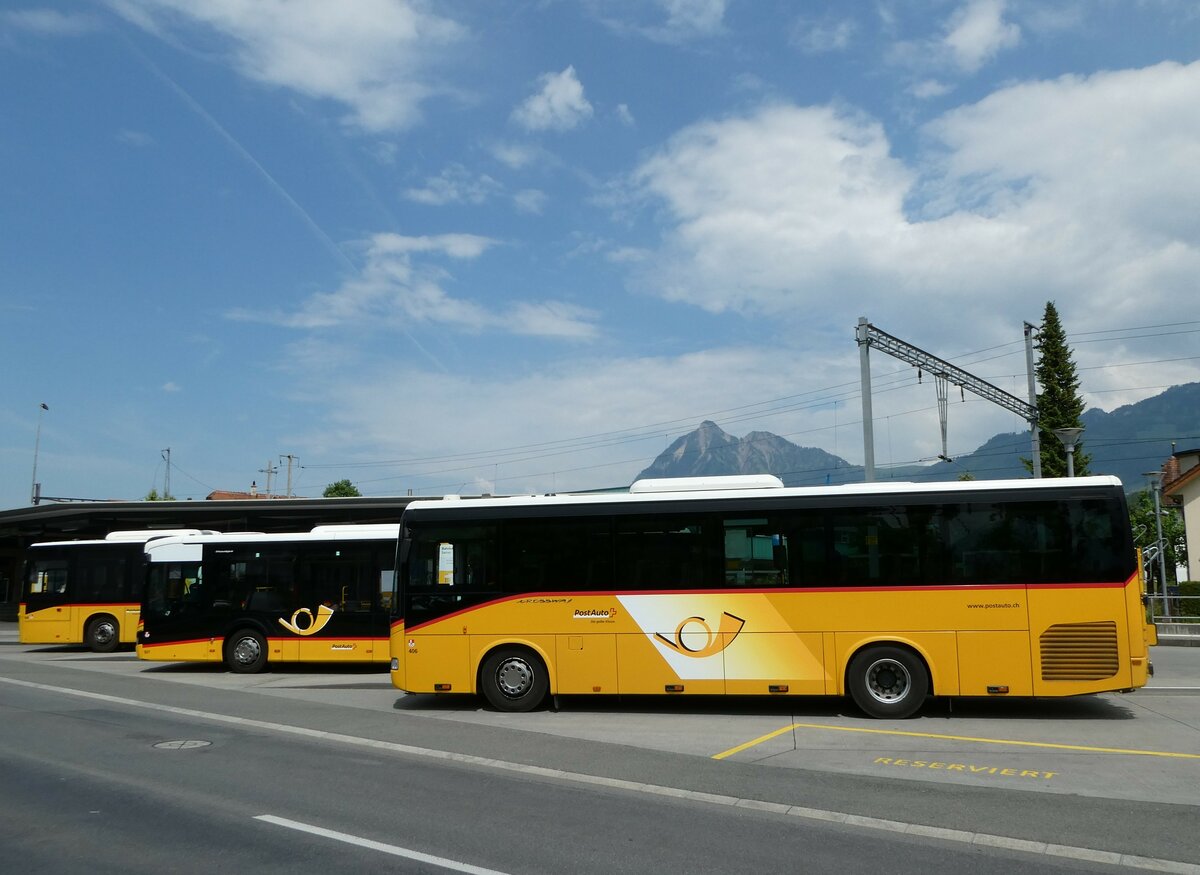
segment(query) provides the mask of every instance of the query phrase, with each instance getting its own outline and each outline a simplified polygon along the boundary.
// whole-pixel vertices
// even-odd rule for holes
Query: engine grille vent
[[[1047,629],[1040,637],[1042,679],[1048,681],[1063,680],[1082,681],[1106,679],[1116,675],[1119,667],[1117,631],[1115,622],[1103,622],[1055,625]]]

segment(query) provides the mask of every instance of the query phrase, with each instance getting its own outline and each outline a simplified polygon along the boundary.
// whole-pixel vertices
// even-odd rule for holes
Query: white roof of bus
[[[319,541],[393,540],[398,537],[399,525],[394,523],[390,524],[335,525],[317,526],[312,531],[277,533],[247,532],[170,537],[158,539],[147,545],[147,553],[183,544],[197,544],[281,543],[292,542]]]
[[[811,487],[784,487],[776,477],[765,476],[778,483],[748,488],[732,481],[746,481],[744,477],[728,478],[728,484],[720,477],[663,479],[637,481],[628,492],[598,493],[564,493],[499,497],[464,497],[450,495],[437,499],[417,499],[406,505],[406,512],[427,509],[521,507],[667,502],[671,501],[720,500],[778,497],[845,497],[869,495],[887,496],[1012,490],[1025,491],[1052,488],[1096,486],[1122,487],[1119,478],[1110,475],[1067,478],[956,481],[925,483],[894,481]]]
[[[38,542],[30,545],[32,547],[130,544],[146,543],[152,540],[169,537],[195,536],[219,533],[212,530],[190,529],[156,529],[152,530],[132,530],[111,532],[102,539],[91,539]]]
[[[191,536],[205,534],[220,534],[214,530],[188,529],[154,529],[152,530],[138,530],[116,531],[111,532],[105,537],[105,541],[138,541],[145,542],[154,538],[172,536]]]

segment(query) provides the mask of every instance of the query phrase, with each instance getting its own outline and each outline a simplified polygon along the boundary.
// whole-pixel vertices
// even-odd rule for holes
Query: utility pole
[[[292,497],[292,474],[293,462],[298,462],[298,457],[291,454],[280,456],[280,460],[287,459],[287,486],[286,497]]]
[[[1036,385],[1033,355],[1033,337],[1036,332],[1036,327],[1025,321],[1024,326],[1024,332],[1026,356],[1029,403],[1036,411],[1037,400]],[[1040,437],[1040,431],[1036,422],[1031,420],[1031,445],[1033,474],[1034,478],[1041,478]]]
[[[1021,416],[1029,422],[1037,441],[1037,403],[1028,403],[958,367],[876,328],[864,317],[860,317],[856,330],[856,340],[859,345],[862,376],[862,396],[864,427],[864,458],[870,461],[870,469],[865,465],[868,481],[873,480],[874,456],[871,422],[871,398],[868,350],[872,346],[933,375],[936,381],[954,384]],[[1035,471],[1040,475],[1039,455],[1035,452]],[[939,413],[944,415],[945,403],[939,403]],[[940,393],[945,396],[944,384]]]
[[[873,482],[875,478],[872,401],[869,356],[870,339],[869,334],[870,325],[866,317],[860,317],[856,329],[856,337],[860,350],[860,373],[862,389],[864,448],[864,482]]]
[[[40,503],[41,493],[41,486],[37,479],[37,473],[38,457],[40,445],[40,434],[43,414],[49,410],[48,405],[42,401],[39,406],[38,417],[35,440],[35,450],[33,458],[33,465],[31,491],[31,502],[35,507]]]
[[[278,472],[278,467],[273,465],[269,459],[264,469],[259,469],[259,473],[266,473],[266,488],[265,492],[268,497],[272,494],[272,486],[273,478]]]
[[[171,463],[170,459],[171,453],[171,448],[162,449],[162,456],[165,462],[165,470],[163,500],[167,500],[170,495],[170,475]]]
[[[1166,618],[1170,614],[1168,596],[1165,547],[1163,535],[1162,520],[1161,494],[1163,483],[1163,470],[1148,472],[1144,474],[1148,479],[1153,498],[1156,527],[1156,537],[1155,550],[1159,568],[1159,574],[1162,599],[1162,617]]]

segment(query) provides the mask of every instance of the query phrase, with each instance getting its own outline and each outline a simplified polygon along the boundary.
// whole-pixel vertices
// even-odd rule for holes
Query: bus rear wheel
[[[872,646],[861,651],[852,659],[847,672],[847,687],[856,704],[869,716],[876,718],[904,719],[913,715],[922,705],[929,691],[929,676],[923,661],[914,653],[902,647],[890,646]]]
[[[267,661],[267,644],[263,635],[251,629],[242,629],[226,638],[224,653],[224,660],[228,668],[234,673],[257,673],[265,668]]]
[[[85,634],[85,642],[93,652],[102,653],[108,653],[115,650],[119,642],[119,627],[117,622],[112,616],[101,615],[90,619]]]
[[[484,661],[480,673],[480,685],[485,698],[496,710],[508,712],[521,712],[533,710],[545,700],[549,689],[548,674],[545,664],[538,656],[528,649],[519,647],[500,647],[490,653]]]

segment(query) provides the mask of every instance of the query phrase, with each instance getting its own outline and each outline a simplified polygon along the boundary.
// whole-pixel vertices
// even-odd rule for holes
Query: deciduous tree
[[[327,485],[323,493],[323,497],[361,497],[361,492],[352,483],[349,479],[343,479]]]

